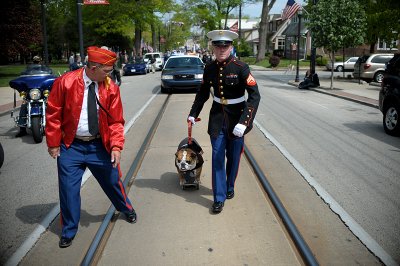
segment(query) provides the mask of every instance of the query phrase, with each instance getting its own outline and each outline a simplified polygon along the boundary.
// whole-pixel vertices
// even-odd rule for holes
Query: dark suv
[[[379,107],[383,115],[383,126],[386,133],[393,136],[400,135],[400,54],[395,54],[393,58],[387,63],[379,95]]]

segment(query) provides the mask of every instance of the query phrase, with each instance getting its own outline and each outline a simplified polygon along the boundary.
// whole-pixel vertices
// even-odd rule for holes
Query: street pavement
[[[238,181],[237,196],[226,204],[223,214],[218,216],[208,214],[212,199],[209,166],[203,169],[201,190],[190,193],[178,189],[174,163],[159,158],[172,156],[177,149],[169,143],[178,143],[185,129],[182,125],[175,125],[176,114],[181,114],[183,109],[187,110],[193,96],[188,94],[186,99],[182,100],[180,94],[169,107],[166,121],[162,122],[147,155],[149,159],[145,160],[129,194],[139,214],[138,224],[132,225],[119,218],[99,260],[98,265],[129,265],[133,262],[140,265],[203,265],[207,264],[222,265],[228,264],[237,265],[249,264],[260,265],[302,265],[297,255],[290,247],[290,242],[282,231],[272,209],[265,205],[257,183],[253,180],[250,168],[245,163],[240,169],[242,178]],[[287,165],[275,164],[265,171],[281,183],[276,187],[288,191],[298,187],[299,193],[282,193],[284,205],[288,206],[307,242],[316,253],[317,260],[329,264],[335,262],[339,265],[358,263],[366,265],[380,264],[336,216],[330,210],[288,164],[287,160],[282,158],[278,161]],[[83,256],[105,212],[102,207],[110,205],[100,190],[92,178],[82,191],[84,198],[82,209],[86,211],[82,217],[79,234],[69,249],[58,249],[59,223],[53,223],[19,265],[69,265],[77,263]],[[350,80],[334,79],[334,89],[330,90],[330,80],[322,78],[320,87],[312,90],[370,105],[378,103],[379,87],[367,84],[359,84]],[[127,135],[126,158],[133,158],[145,135],[147,123],[141,121],[153,121],[157,112],[154,108],[162,105],[161,98],[159,103],[153,105],[143,116],[135,130],[131,130]],[[263,136],[254,133],[248,143],[258,143],[250,146],[258,158],[265,158],[265,152],[280,154],[269,142],[261,147]],[[13,105],[14,91],[8,87],[2,87],[0,91],[0,115],[9,113]],[[197,132],[205,132],[207,123],[206,119],[196,127],[196,136],[200,143],[208,143],[208,136]],[[205,161],[210,162],[210,146],[203,145],[207,157]],[[121,166],[124,173],[128,172],[129,165],[126,159]],[[290,80],[289,85],[298,86],[296,82]],[[282,171],[286,179],[281,178]],[[299,184],[293,186],[296,179]],[[250,225],[248,217],[252,217]]]

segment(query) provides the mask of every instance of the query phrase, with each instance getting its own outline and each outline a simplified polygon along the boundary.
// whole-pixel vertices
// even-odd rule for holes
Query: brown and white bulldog
[[[177,168],[179,179],[180,184],[182,187],[186,185],[197,185],[197,189],[200,182],[200,177],[204,161],[202,155],[203,151],[197,141],[193,137],[190,145],[188,141],[188,138],[184,138],[178,146],[177,152],[175,154],[175,165]]]

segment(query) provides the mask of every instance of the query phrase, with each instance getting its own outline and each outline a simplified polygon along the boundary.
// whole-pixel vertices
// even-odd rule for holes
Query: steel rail
[[[167,104],[169,101],[170,95],[168,95],[164,103],[151,127],[138,152],[127,173],[123,183],[126,189],[126,193],[128,194],[131,183],[130,184],[131,179],[138,171],[152,139],[158,126],[162,116],[165,111]],[[112,204],[108,210],[106,215],[95,236],[83,260],[82,261],[81,266],[88,266],[92,264],[95,255],[107,229],[109,228],[110,224],[116,210]]]
[[[314,266],[319,265],[315,257],[307,244],[304,240],[297,228],[290,217],[276,193],[274,191],[271,185],[249,150],[245,144],[244,151],[245,155],[264,189],[268,195],[278,214],[282,220],[297,249],[306,265],[310,265]]]

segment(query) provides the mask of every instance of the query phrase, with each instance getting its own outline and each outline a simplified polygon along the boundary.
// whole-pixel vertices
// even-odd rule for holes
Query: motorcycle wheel
[[[4,151],[2,146],[0,142],[0,169],[2,167],[4,160]]]
[[[36,117],[32,117],[31,124],[32,134],[35,142],[37,143],[41,143],[43,139],[43,130],[41,124],[41,117],[39,116],[34,116]]]

